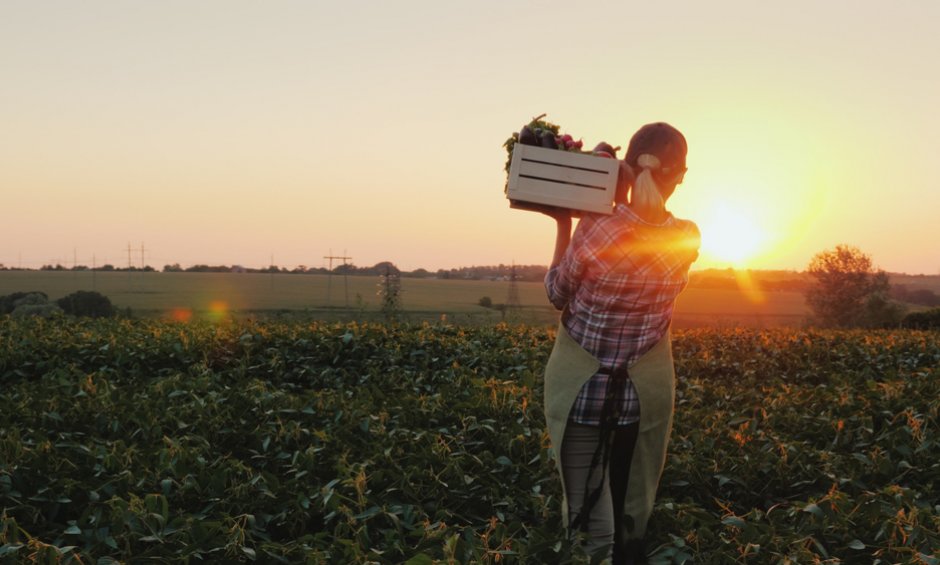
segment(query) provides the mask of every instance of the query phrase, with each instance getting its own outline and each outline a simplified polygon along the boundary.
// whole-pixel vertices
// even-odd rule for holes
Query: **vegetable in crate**
[[[558,149],[559,147],[554,134],[549,131],[543,131],[541,138],[541,146],[546,148],[553,149]]]
[[[542,133],[546,132],[550,132],[553,136],[557,136],[560,129],[556,124],[543,120],[546,114],[541,114],[533,119],[518,132],[514,132],[503,144],[507,151],[507,158],[504,169],[507,175],[507,182],[506,189],[508,189],[508,177],[511,165],[513,148],[516,143],[522,143],[528,145],[542,145],[541,140]],[[528,136],[531,132],[532,137]]]
[[[606,142],[599,142],[592,151],[592,154],[604,157],[609,157],[616,158],[616,152],[622,148],[620,146],[614,147]]]
[[[518,143],[535,146],[540,144],[539,139],[533,130],[527,126],[523,126],[518,135]]]

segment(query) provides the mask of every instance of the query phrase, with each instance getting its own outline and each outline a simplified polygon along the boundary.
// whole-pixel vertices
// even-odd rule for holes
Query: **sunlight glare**
[[[739,209],[732,208],[726,204],[719,204],[699,224],[702,237],[702,252],[718,260],[727,262],[739,267],[752,258],[760,251],[766,240],[766,236],[750,215]]]

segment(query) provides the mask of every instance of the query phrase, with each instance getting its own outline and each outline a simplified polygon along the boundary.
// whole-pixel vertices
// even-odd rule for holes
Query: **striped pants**
[[[614,557],[614,563],[623,562],[622,558],[625,548],[623,516],[625,499],[630,468],[639,428],[639,423],[619,427],[613,432],[608,469],[595,468],[592,473],[591,465],[599,446],[601,427],[578,424],[569,420],[566,427],[560,455],[569,506],[569,516],[573,520],[580,518],[582,525],[586,520],[587,544],[585,549],[593,556],[603,552],[608,557]],[[581,516],[587,498],[599,485],[602,489],[601,495],[587,517]]]

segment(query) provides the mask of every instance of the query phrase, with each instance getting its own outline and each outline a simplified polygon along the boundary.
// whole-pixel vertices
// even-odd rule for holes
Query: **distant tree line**
[[[764,271],[750,272],[753,276],[751,282],[757,289],[767,292],[798,292],[806,294],[817,284],[819,274],[818,270],[809,269],[803,273]],[[878,279],[871,282],[880,282],[878,289],[893,301],[932,307],[940,306],[940,296],[930,289],[906,284],[887,284],[887,273],[880,272]],[[741,285],[733,270],[728,269],[724,271],[714,269],[690,273],[689,288],[736,290]],[[873,289],[869,288],[862,294],[870,294]],[[838,293],[845,289],[838,289],[833,292]],[[877,273],[871,271],[872,277]]]
[[[896,300],[912,304],[916,304],[931,307],[940,306],[940,295],[929,289],[913,287],[914,286],[899,284],[892,284],[890,291],[890,297]]]
[[[510,280],[514,275],[516,281],[542,282],[549,268],[543,265],[508,265],[501,264],[494,266],[476,266],[448,269],[439,269],[434,275],[440,279],[492,280]]]
[[[298,265],[292,268],[282,267],[274,265],[260,268],[245,267],[240,265],[213,265],[199,264],[184,268],[178,264],[165,265],[161,271],[166,272],[228,273],[232,272],[241,273],[302,274],[333,274],[375,276],[393,273],[408,277],[409,273],[402,272],[399,268],[389,261],[382,261],[370,267],[358,267],[350,263],[334,267],[332,271],[324,267],[309,267],[305,265]],[[429,272],[423,269],[419,269],[413,272],[418,276],[430,276]]]
[[[135,267],[137,266],[123,267],[117,267],[111,264],[106,264],[98,266],[90,267],[86,265],[76,265],[72,267],[68,267],[58,264],[45,264],[35,270],[44,271],[94,271],[107,272],[116,271],[149,272],[156,272],[155,268],[151,266]],[[9,266],[0,263],[0,271],[29,271],[33,269]]]
[[[804,292],[810,284],[809,278],[798,273],[789,273],[785,275],[779,275],[774,272],[759,272],[748,271],[749,274],[754,275],[749,284],[754,285],[757,289],[767,292]],[[689,288],[716,290],[736,290],[740,288],[741,283],[733,270],[729,269],[725,271],[710,270],[699,272],[691,272],[689,279]]]

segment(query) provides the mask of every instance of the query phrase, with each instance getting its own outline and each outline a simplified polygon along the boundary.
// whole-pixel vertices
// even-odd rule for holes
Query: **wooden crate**
[[[506,195],[513,207],[526,208],[526,203],[550,206],[606,214],[612,213],[612,204],[616,188],[619,166],[617,160],[586,154],[518,144],[514,146]]]

